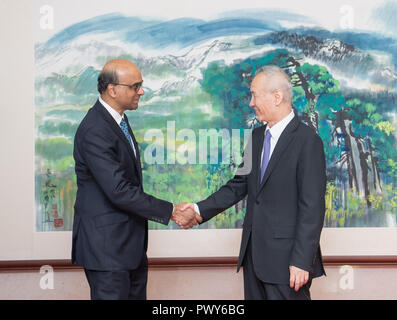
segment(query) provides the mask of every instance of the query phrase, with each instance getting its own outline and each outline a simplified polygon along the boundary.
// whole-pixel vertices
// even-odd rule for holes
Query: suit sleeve
[[[133,184],[127,177],[123,164],[118,160],[114,143],[106,138],[106,133],[92,128],[85,131],[81,141],[81,147],[79,151],[82,155],[94,178],[107,197],[116,207],[125,212],[167,225],[169,222],[173,208],[172,204],[168,202],[154,197],[143,192],[141,187]]]
[[[248,189],[247,180],[252,168],[252,135],[243,153],[243,160],[232,179],[231,179],[217,191],[204,200],[197,203],[199,208],[201,217],[203,218],[203,222],[206,222],[218,214],[224,211],[241,200],[247,195]]]
[[[325,157],[322,140],[318,135],[314,135],[305,142],[300,154],[297,173],[298,189],[299,194],[297,223],[296,228],[295,242],[291,256],[290,264],[297,267],[310,272],[312,271],[316,253],[319,246],[320,236],[324,221],[325,209],[326,173]]]

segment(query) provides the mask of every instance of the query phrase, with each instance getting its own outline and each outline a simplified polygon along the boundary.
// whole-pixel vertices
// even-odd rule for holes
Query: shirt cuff
[[[201,216],[199,208],[197,204],[195,203],[193,203],[194,207],[194,211],[199,215]]]

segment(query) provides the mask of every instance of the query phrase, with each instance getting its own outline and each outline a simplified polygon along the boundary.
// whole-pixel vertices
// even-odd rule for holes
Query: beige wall
[[[182,267],[180,268],[150,268],[148,283],[148,299],[153,300],[230,300],[243,299],[243,281],[242,272],[236,273],[234,267]],[[338,266],[330,266],[326,267],[327,276],[313,280],[311,291],[313,300],[334,299],[342,300],[371,299],[397,300],[397,265],[387,267],[361,266],[352,266],[352,278],[345,282],[346,270]],[[54,276],[54,289],[41,290],[40,285],[40,280],[43,275],[38,272],[0,272],[0,300],[29,299],[40,299],[48,300],[59,299],[72,300],[89,299],[89,287],[82,269],[59,270],[55,269]]]
[[[0,2],[0,31],[1,47],[0,54],[2,74],[0,78],[0,105],[1,109],[0,126],[0,233],[0,255],[5,252],[10,252],[8,259],[13,260],[15,256],[29,256],[33,242],[31,236],[34,224],[33,210],[34,206],[34,145],[33,141],[34,133],[34,115],[33,76],[34,60],[32,35],[30,31],[32,22],[30,1],[14,1],[6,0]]]

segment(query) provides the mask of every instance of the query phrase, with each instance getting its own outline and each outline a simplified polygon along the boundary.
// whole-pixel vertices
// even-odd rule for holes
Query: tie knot
[[[271,134],[270,130],[266,130],[265,137],[265,139],[270,139],[271,138]]]

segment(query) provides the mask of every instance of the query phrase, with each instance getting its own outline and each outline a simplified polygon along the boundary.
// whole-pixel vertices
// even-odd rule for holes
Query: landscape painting
[[[290,75],[293,86],[293,106],[301,121],[314,129],[322,137],[327,165],[327,182],[325,227],[397,227],[397,150],[396,145],[397,101],[397,36],[378,30],[328,29],[315,22],[316,12],[305,15],[294,11],[298,3],[291,1],[290,10],[260,7],[229,11],[225,2],[224,11],[217,11],[210,19],[185,16],[168,18],[150,18],[139,14],[139,3],[134,13],[110,12],[69,24],[43,41],[35,40],[35,231],[71,231],[76,188],[73,154],[73,139],[79,123],[98,98],[97,78],[104,64],[112,58],[128,59],[136,64],[142,72],[144,92],[138,110],[126,113],[140,147],[145,192],[174,203],[185,201],[198,202],[215,191],[233,176],[252,129],[263,124],[257,121],[253,109],[249,107],[251,81],[257,70],[264,65],[278,65]],[[245,199],[208,222],[195,228],[233,229],[242,227],[246,208]],[[397,4],[390,1],[380,2],[370,17],[379,22],[390,12],[397,12]],[[150,221],[150,229],[179,229],[173,222],[166,226]]]

